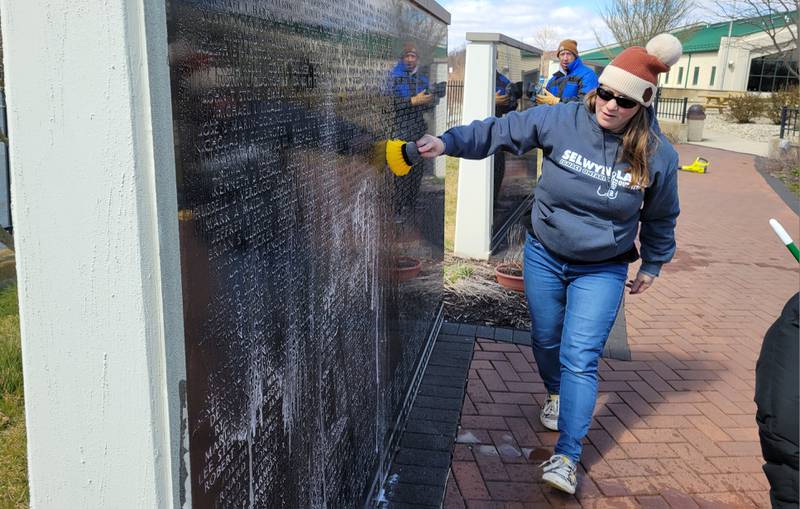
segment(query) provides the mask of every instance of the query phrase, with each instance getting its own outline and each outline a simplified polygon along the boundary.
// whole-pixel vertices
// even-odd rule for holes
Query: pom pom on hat
[[[656,56],[662,62],[668,66],[672,66],[679,60],[682,55],[682,46],[679,40],[671,34],[664,33],[656,36],[647,43],[646,48],[647,53]]]
[[[646,48],[634,46],[625,49],[605,68],[599,78],[599,83],[610,87],[622,94],[635,100],[646,107],[651,105],[655,96],[658,80],[658,74],[669,70],[670,66],[676,63],[682,55],[682,47],[680,41],[672,35],[664,33],[656,36],[647,43]]]

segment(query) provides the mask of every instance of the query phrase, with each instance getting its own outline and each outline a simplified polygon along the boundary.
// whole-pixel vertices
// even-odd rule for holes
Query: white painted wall
[[[164,0],[0,0],[11,145],[12,185],[24,367],[31,506],[38,508],[174,507],[180,504],[180,452],[181,410],[178,385],[185,376],[180,278]]]
[[[488,259],[490,252],[493,198],[493,167],[494,155],[481,160],[460,159],[454,247],[454,253],[458,256],[479,259]],[[466,49],[466,55],[462,123],[468,124],[475,120],[481,120],[494,114],[495,62],[495,44],[490,42],[469,42]]]
[[[671,88],[677,88],[711,90],[746,91],[750,69],[750,62],[755,58],[775,53],[776,51],[769,37],[763,33],[756,33],[745,37],[731,38],[729,43],[728,37],[722,37],[719,51],[685,54],[681,58],[672,68],[668,77],[664,74],[660,75],[659,85]],[[783,43],[789,42],[790,34],[785,30],[778,34],[777,40]],[[694,68],[699,67],[699,77],[697,85],[693,83]],[[714,85],[710,84],[712,67],[716,67]],[[678,83],[680,68],[684,68],[682,80]]]
[[[700,53],[684,54],[677,63],[671,67],[668,77],[666,72],[659,75],[659,84],[671,88],[700,89],[706,90],[718,88],[721,80],[721,64],[718,59],[718,52],[704,52]],[[712,68],[717,68],[714,72],[714,86],[710,84]],[[694,82],[694,76],[695,68],[698,68],[698,80],[696,84]],[[681,81],[677,82],[680,74],[680,69],[683,69],[683,75]]]
[[[556,72],[560,71],[560,61],[556,60],[550,60],[548,66],[547,72],[545,75],[545,83],[547,83],[550,79]]]
[[[726,74],[724,87],[728,90],[746,90],[749,79],[750,65],[753,59],[777,53],[772,41],[766,33],[760,32],[744,37],[731,39],[728,60],[728,70]],[[791,47],[795,44],[791,43],[791,34],[787,28],[778,32],[775,38],[779,44]],[[725,50],[727,46],[727,38],[721,38],[720,61],[724,58]]]
[[[750,64],[752,58],[750,49],[742,47],[733,42],[727,52],[727,63],[725,57],[726,51],[722,47],[719,53],[719,67],[726,66],[725,71],[722,76],[722,80],[719,86],[721,90],[738,91],[746,91],[749,74]]]

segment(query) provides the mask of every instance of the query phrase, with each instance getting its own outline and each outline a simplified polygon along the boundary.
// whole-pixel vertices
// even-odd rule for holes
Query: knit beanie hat
[[[564,50],[570,51],[573,55],[578,56],[577,41],[570,39],[565,39],[559,43],[558,50],[557,48],[556,56],[560,55],[561,51]]]
[[[418,55],[416,45],[412,42],[406,42],[403,47],[401,55],[404,57],[405,56],[409,54],[413,54],[416,56]]]
[[[682,46],[680,42],[674,35],[664,33],[656,36],[647,43],[646,47],[634,46],[625,49],[604,69],[599,78],[599,83],[610,87],[622,94],[635,100],[646,107],[652,104],[657,89],[658,73],[667,72],[671,66],[679,60],[682,54]]]

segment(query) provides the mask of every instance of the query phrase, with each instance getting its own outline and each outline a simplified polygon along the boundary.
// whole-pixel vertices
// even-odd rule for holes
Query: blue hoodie
[[[598,79],[594,71],[583,63],[579,57],[574,58],[576,59],[568,66],[567,74],[560,69],[553,75],[546,85],[546,89],[552,94],[560,98],[562,102],[582,101],[584,96],[598,86]]]
[[[677,186],[678,155],[657,127],[651,109],[647,110],[657,145],[648,162],[650,183],[645,190],[630,187],[631,175],[625,172],[629,165],[617,160],[622,149],[620,137],[600,127],[595,117],[583,103],[574,102],[543,108],[533,108],[520,112],[512,112],[501,118],[490,118],[448,130],[441,137],[448,155],[470,159],[481,159],[503,149],[520,155],[534,148],[541,148],[544,153],[541,178],[537,185],[531,219],[534,232],[539,241],[552,252],[565,260],[584,263],[595,263],[618,259],[633,249],[640,222],[639,238],[641,245],[642,271],[657,277],[662,264],[671,261],[676,247],[674,231],[679,209]]]

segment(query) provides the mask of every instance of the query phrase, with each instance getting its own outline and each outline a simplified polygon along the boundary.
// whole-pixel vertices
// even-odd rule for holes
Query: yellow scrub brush
[[[386,142],[386,162],[391,170],[396,176],[401,177],[407,175],[410,171],[413,165],[421,159],[415,142],[406,142],[402,140],[394,139]]]
[[[709,161],[701,157],[697,157],[693,163],[689,165],[682,166],[680,169],[684,171],[699,173],[706,173],[709,171],[707,170],[709,163]]]

